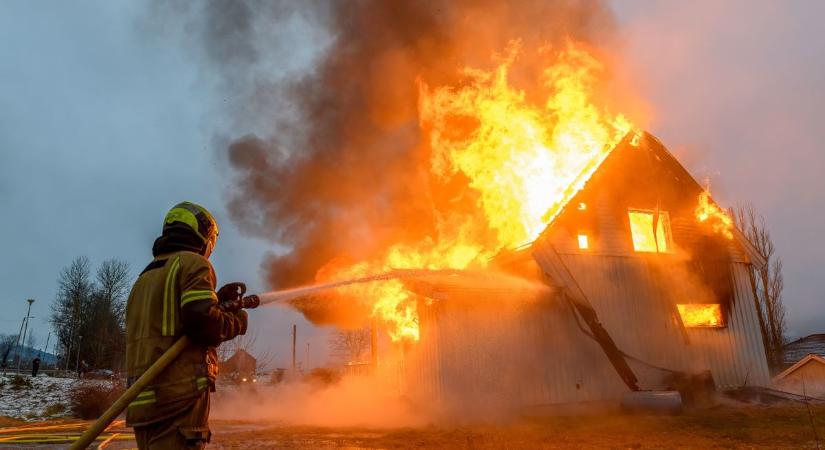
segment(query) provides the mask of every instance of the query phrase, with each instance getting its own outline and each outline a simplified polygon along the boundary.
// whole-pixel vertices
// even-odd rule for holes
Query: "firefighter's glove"
[[[238,312],[243,306],[242,301],[243,295],[246,291],[246,287],[244,283],[238,282],[232,282],[234,283],[229,283],[220,288],[217,292],[218,301],[220,309],[226,312]]]
[[[245,309],[252,309],[257,308],[260,304],[260,298],[255,294],[249,296],[243,297],[241,301],[241,307]]]

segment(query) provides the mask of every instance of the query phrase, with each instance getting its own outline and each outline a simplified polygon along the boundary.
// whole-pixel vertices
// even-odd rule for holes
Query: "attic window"
[[[579,249],[586,250],[589,248],[588,234],[580,233],[577,235],[578,245]]]
[[[639,252],[659,253],[672,252],[671,230],[668,212],[664,211],[640,210],[631,210],[628,212],[634,251]]]
[[[683,324],[687,327],[719,328],[724,327],[723,317],[720,304],[678,304],[677,308]]]

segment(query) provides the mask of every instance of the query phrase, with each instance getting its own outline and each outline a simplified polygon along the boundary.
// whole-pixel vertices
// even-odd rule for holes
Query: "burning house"
[[[568,40],[530,52],[515,40],[485,68],[464,67],[454,83],[418,77],[415,116],[404,122],[415,135],[406,148],[389,145],[395,138],[378,139],[376,155],[405,155],[402,162],[377,170],[368,158],[358,165],[376,172],[348,184],[324,172],[316,178],[334,180],[330,192],[347,191],[346,200],[331,199],[321,211],[332,216],[328,233],[308,233],[293,254],[278,258],[271,271],[293,260],[310,261],[317,285],[339,286],[334,290],[292,304],[315,323],[357,328],[375,320],[403,353],[405,389],[411,396],[438,401],[445,405],[519,407],[617,400],[630,391],[667,389],[701,376],[722,388],[770,383],[751,269],[766,262],[734,226],[731,219],[658,140],[609,106],[627,105],[625,91],[605,86],[605,64],[589,44]],[[363,179],[376,179],[367,192],[351,192],[343,186],[365,186]],[[261,143],[246,143],[237,149],[252,153]],[[475,283],[469,274],[489,273],[489,278]]]
[[[479,292],[445,283],[417,283],[420,340],[409,350],[410,390],[421,397],[438,400],[445,405],[512,407],[537,407],[567,403],[613,401],[632,389],[651,390],[672,389],[679,375],[709,374],[718,389],[771,384],[750,268],[764,264],[763,258],[710,199],[707,193],[653,135],[631,132],[610,152],[579,191],[573,195],[535,241],[523,248],[496,256],[489,265],[515,275],[544,282],[552,288],[546,293],[514,299],[505,292]]]

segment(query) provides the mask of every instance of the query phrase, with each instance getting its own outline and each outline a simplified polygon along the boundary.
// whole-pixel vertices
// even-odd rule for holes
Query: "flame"
[[[712,227],[713,231],[722,235],[728,239],[733,239],[733,228],[734,226],[732,218],[714,203],[711,201],[710,192],[706,190],[699,194],[698,205],[695,211],[695,217],[701,223],[708,222]]]
[[[635,211],[631,210],[628,214],[633,245],[635,251],[640,252],[671,252],[669,235],[670,229],[669,214],[664,211],[644,211]],[[654,230],[654,223],[656,223],[656,227]]]
[[[397,268],[458,269],[485,265],[487,260],[503,249],[517,246],[534,240],[589,178],[615,145],[633,128],[622,115],[612,115],[594,104],[593,95],[603,66],[582,44],[570,42],[558,53],[543,52],[547,62],[540,75],[542,103],[529,102],[525,92],[512,86],[508,77],[521,52],[518,42],[510,45],[497,68],[490,71],[466,68],[461,71],[464,79],[460,86],[432,87],[419,79],[419,116],[423,142],[429,157],[424,164],[433,180],[431,196],[447,195],[437,191],[457,179],[464,179],[467,187],[454,199],[455,203],[471,202],[472,208],[434,206],[435,233],[421,242],[397,244],[388,248],[380,259],[322,271],[335,279],[369,275]],[[398,280],[344,288],[342,294],[372,301],[372,314],[385,321],[391,338],[417,340],[419,336],[415,297]]]
[[[687,327],[719,327],[723,326],[721,307],[719,304],[678,304],[677,307],[683,323]]]

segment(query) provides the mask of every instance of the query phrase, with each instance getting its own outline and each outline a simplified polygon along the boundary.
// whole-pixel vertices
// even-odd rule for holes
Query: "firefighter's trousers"
[[[190,403],[178,414],[161,421],[144,426],[134,427],[134,433],[139,449],[144,450],[203,449],[209,441],[211,433],[208,426],[209,406],[209,393],[207,389],[201,396]]]

